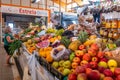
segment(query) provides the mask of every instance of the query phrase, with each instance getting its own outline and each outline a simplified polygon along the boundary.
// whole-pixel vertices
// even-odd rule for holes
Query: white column
[[[0,45],[2,42],[2,16],[1,7],[1,3],[0,5]]]

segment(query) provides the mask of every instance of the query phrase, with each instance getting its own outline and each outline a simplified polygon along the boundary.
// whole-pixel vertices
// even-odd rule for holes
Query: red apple
[[[90,55],[90,56],[94,57],[92,56],[96,56],[96,51],[91,48],[90,49],[89,47],[88,52]]]
[[[116,80],[120,80],[120,76],[119,74],[116,78]]]
[[[104,56],[104,52],[100,51],[99,51],[97,55],[98,58],[103,58]]]
[[[84,51],[80,50],[76,50],[75,52],[75,56],[77,57],[81,57],[80,58],[84,55]]]
[[[96,51],[100,50],[99,49],[98,45],[95,43],[94,42],[91,46],[92,49]]]
[[[106,77],[102,80],[115,80],[111,77]]]
[[[85,68],[82,66],[78,66],[75,70],[76,74],[83,73],[85,72]]]
[[[90,63],[86,64],[82,66],[86,68],[91,68],[91,67]]]
[[[91,67],[92,69],[96,69],[98,66],[97,62],[91,61],[93,62],[90,62]]]
[[[96,57],[92,57],[92,61],[98,62],[98,58]]]
[[[103,72],[104,75],[108,77],[112,77],[113,75],[112,71],[109,69],[105,69]]]
[[[83,59],[80,63],[81,66],[88,64],[88,61],[84,60]]]
[[[68,80],[77,80],[77,75],[74,73],[72,73],[68,75]]]
[[[80,63],[80,58],[78,57],[74,57],[73,60],[73,62]]]
[[[80,45],[79,48],[79,50],[81,50],[85,49],[85,45]]]
[[[120,75],[120,68],[115,68],[114,72],[115,76],[116,76]]]
[[[104,73],[102,72],[106,69],[103,67],[98,67],[99,72],[102,73]]]
[[[88,76],[88,80],[100,80],[100,74],[97,70],[93,70],[86,76]]]
[[[91,73],[92,69],[90,68],[86,68],[86,74],[87,74]]]
[[[71,67],[75,69],[79,64],[75,62],[72,62],[71,66],[73,66]]]
[[[87,75],[84,73],[80,73],[79,75],[78,73],[77,80],[87,80]],[[74,78],[74,80],[75,80],[75,79]]]
[[[101,58],[100,61],[103,61],[108,62],[108,59],[106,58]]]
[[[83,55],[83,60],[90,61],[91,59],[91,58],[90,54],[87,53]]]

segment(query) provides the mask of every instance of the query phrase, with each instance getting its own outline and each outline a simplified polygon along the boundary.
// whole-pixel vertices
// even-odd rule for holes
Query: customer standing
[[[6,60],[6,64],[8,65],[13,64],[9,62],[11,57],[9,48],[11,43],[14,42],[14,39],[12,35],[11,34],[12,32],[10,27],[8,26],[6,27],[5,28],[4,41],[4,49],[5,49],[7,53]]]

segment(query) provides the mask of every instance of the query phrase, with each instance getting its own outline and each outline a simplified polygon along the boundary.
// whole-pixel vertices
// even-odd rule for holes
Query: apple
[[[78,63],[74,62],[72,62],[72,68],[75,69],[78,65]]]
[[[59,61],[59,66],[62,67],[63,66],[64,60],[60,60],[62,61]]]
[[[64,68],[71,68],[71,62],[68,60],[64,62],[63,65]]]
[[[85,49],[85,45],[80,45],[79,48],[79,50],[81,50]]]
[[[112,77],[113,75],[112,71],[109,69],[105,69],[103,72],[104,75],[108,77]]]
[[[103,67],[98,67],[99,72],[102,73],[104,73],[102,72],[106,69]]]
[[[72,61],[75,56],[75,54],[76,53],[72,52],[69,57],[70,61]]]
[[[84,60],[83,59],[80,63],[81,66],[88,64],[88,61]]]
[[[116,80],[120,80],[120,76],[119,74],[116,78]]]
[[[82,59],[88,61],[92,60],[91,59],[91,58],[90,54],[86,53],[87,54],[84,54]]]
[[[106,58],[101,58],[100,61],[108,62],[108,59]]]
[[[120,68],[115,68],[114,72],[115,76],[116,76],[120,75]]]
[[[71,73],[75,73],[75,69],[71,69]]]
[[[79,75],[78,73],[77,80],[87,80],[87,75],[84,73],[80,73]]]
[[[98,64],[99,67],[102,67],[107,68],[108,67],[106,62],[102,61],[101,60]]]
[[[95,43],[94,42],[91,46],[92,49],[96,51],[100,50],[99,49],[98,45]]]
[[[80,58],[78,57],[74,57],[73,60],[73,62],[80,63]]]
[[[96,57],[92,57],[92,61],[98,62],[98,58]]]
[[[68,76],[68,80],[77,80],[77,75],[74,73],[70,73]]]
[[[66,68],[66,70],[65,68],[62,73],[65,77],[66,76],[71,73],[71,70]]]
[[[91,61],[93,62],[90,62],[91,67],[92,69],[96,69],[98,66],[97,62]]]
[[[84,73],[88,74],[91,73],[92,69],[90,68],[86,68],[86,72]]]
[[[83,67],[87,68],[91,68],[91,66],[89,62],[88,64],[82,65]]]
[[[100,51],[99,51],[97,55],[98,58],[103,58],[104,56],[104,52]]]
[[[62,67],[60,67],[57,69],[59,72],[63,72],[64,68]]]
[[[100,80],[103,80],[105,77],[105,75],[101,73],[100,76]]]
[[[84,51],[80,50],[76,50],[75,52],[75,56],[77,57],[81,57],[80,58],[84,55]]]
[[[96,51],[90,48],[88,49],[88,53],[91,54],[89,55],[93,57],[96,56],[97,52],[96,54]]]
[[[76,75],[77,74],[86,72],[85,71],[85,68],[82,66],[78,66],[75,70]]]
[[[118,64],[117,63],[114,59],[110,59],[108,62],[109,69],[110,68],[116,68]]]
[[[88,80],[100,80],[100,74],[97,70],[93,70],[86,76],[88,76]]]
[[[106,77],[102,80],[115,80],[111,77]]]
[[[58,68],[59,64],[58,62],[54,61],[52,64],[52,65],[54,68]]]

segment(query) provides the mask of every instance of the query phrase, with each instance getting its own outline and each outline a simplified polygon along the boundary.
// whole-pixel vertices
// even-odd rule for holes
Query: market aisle
[[[4,46],[0,44],[0,80],[15,80],[13,79],[13,75],[12,68],[9,66],[5,66],[5,55],[6,53],[3,47]]]

